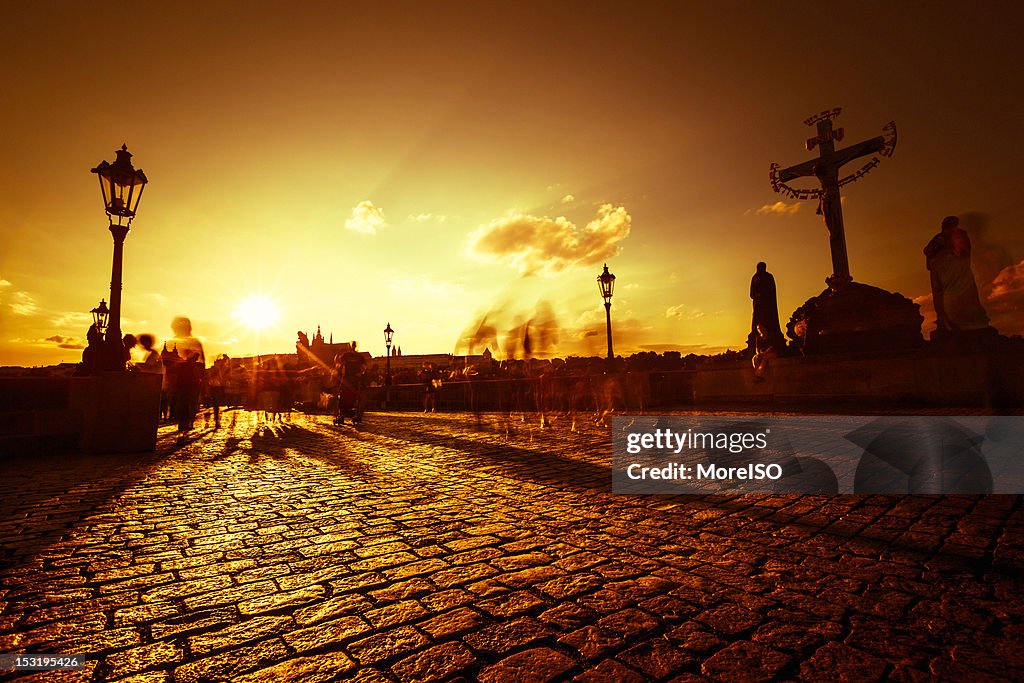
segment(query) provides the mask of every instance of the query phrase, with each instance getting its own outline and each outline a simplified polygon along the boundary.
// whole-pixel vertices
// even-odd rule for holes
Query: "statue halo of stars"
[[[770,168],[770,183],[775,192],[800,200],[817,199],[819,203],[817,213],[823,217],[828,234],[833,272],[825,281],[829,288],[806,302],[794,312],[787,326],[787,335],[802,353],[881,351],[918,346],[923,342],[919,306],[902,295],[853,281],[848,260],[840,188],[860,179],[880,164],[882,157],[891,157],[897,142],[895,122],[888,122],[880,135],[838,150],[834,146],[845,138],[844,128],[833,128],[833,122],[841,112],[840,107],[809,117],[804,123],[816,128],[816,135],[807,139],[805,146],[808,151],[818,150],[818,157],[784,168],[774,162]],[[805,189],[791,186],[790,182],[801,177],[816,177],[820,186]],[[859,169],[840,177],[842,166],[857,159],[871,156]]]

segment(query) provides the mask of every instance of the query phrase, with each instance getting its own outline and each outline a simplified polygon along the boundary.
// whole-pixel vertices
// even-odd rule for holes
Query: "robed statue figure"
[[[937,329],[942,332],[977,330],[989,327],[989,319],[980,302],[978,290],[971,267],[971,244],[967,232],[959,227],[959,220],[955,215],[943,218],[941,232],[932,238],[924,250],[926,261],[930,274]]]
[[[780,327],[777,302],[776,285],[773,275],[766,270],[765,262],[759,262],[756,267],[756,272],[750,282],[750,298],[752,299],[753,309],[751,332],[747,342],[753,348],[759,332],[766,337],[764,341],[777,350],[781,350],[785,345],[785,340]]]

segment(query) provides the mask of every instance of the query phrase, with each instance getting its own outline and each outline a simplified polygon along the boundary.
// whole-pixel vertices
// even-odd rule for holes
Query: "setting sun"
[[[276,302],[263,295],[255,294],[241,300],[236,307],[233,314],[245,327],[255,331],[264,330],[278,321],[280,314],[280,309]]]

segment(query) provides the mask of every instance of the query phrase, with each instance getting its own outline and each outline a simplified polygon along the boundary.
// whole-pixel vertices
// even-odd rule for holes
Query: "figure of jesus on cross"
[[[843,165],[858,158],[873,154],[890,157],[896,143],[895,125],[891,122],[885,127],[882,135],[839,150],[835,150],[835,143],[843,140],[844,132],[843,128],[833,129],[832,120],[839,115],[841,109],[837,108],[822,113],[805,121],[808,126],[816,125],[817,135],[806,140],[806,149],[811,152],[816,146],[820,152],[818,157],[784,169],[773,163],[771,169],[771,182],[774,190],[795,199],[820,199],[818,213],[823,215],[829,236],[833,273],[826,281],[832,289],[837,289],[852,280],[848,261],[840,191],[842,185],[857,180],[879,164],[880,158],[874,157],[859,170],[842,178],[839,174]],[[789,187],[786,183],[794,178],[816,176],[821,188],[801,189]]]

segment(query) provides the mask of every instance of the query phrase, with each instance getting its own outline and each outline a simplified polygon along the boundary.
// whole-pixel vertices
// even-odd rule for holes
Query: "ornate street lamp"
[[[116,158],[113,164],[103,161],[90,171],[98,175],[106,214],[109,219],[109,229],[114,239],[114,248],[111,281],[109,319],[106,337],[108,355],[104,369],[124,371],[125,366],[120,325],[123,253],[123,247],[130,225],[136,214],[144,188],[149,181],[142,170],[133,168],[131,161],[132,154],[127,151],[126,144],[116,151]]]
[[[392,383],[391,367],[390,366],[391,348],[394,331],[388,322],[384,332],[385,340],[387,351],[386,355],[385,386],[390,386]]]
[[[101,299],[101,303],[96,307],[91,310],[95,326],[101,335],[104,333],[107,327],[110,312],[104,299]]]
[[[609,272],[607,264],[605,264],[603,271],[598,277],[597,280],[606,311],[607,351],[607,356],[609,360],[614,358],[612,342],[611,323],[610,317],[611,299],[613,294],[615,279],[615,275]]]

